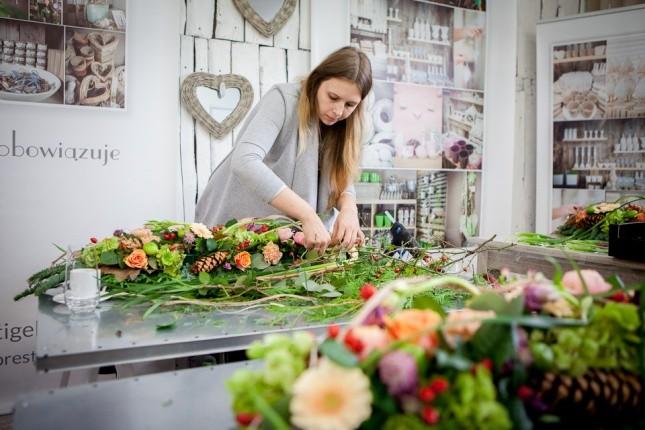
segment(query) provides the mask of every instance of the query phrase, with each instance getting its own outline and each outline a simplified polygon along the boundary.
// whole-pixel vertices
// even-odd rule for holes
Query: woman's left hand
[[[362,243],[365,237],[360,227],[356,205],[345,205],[340,211],[333,228],[331,244],[334,245],[339,245],[345,249],[350,249],[357,243]]]

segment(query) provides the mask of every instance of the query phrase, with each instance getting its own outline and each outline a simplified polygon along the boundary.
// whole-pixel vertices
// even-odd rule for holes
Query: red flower
[[[244,240],[244,241],[237,245],[236,250],[240,251],[245,249],[249,247],[251,243],[251,241],[249,240]]]
[[[244,426],[248,426],[256,419],[257,415],[252,413],[246,412],[241,412],[236,415],[236,420],[239,425]]]
[[[429,386],[423,386],[419,391],[418,395],[419,399],[425,403],[429,403],[433,401],[436,396],[436,394],[434,390]]]
[[[425,422],[429,425],[434,425],[438,423],[440,419],[440,414],[438,410],[429,406],[427,406],[422,409],[421,415]]]

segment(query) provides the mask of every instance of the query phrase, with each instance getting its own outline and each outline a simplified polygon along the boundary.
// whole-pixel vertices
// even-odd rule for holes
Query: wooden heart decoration
[[[92,75],[88,75],[82,80],[79,92],[79,104],[84,105],[95,106],[110,99],[110,86],[109,82],[101,82],[99,77]]]
[[[207,128],[209,132],[220,139],[233,129],[244,117],[249,110],[253,100],[253,90],[249,81],[242,76],[230,74],[216,75],[200,72],[191,74],[185,78],[182,84],[181,93],[182,102],[194,118]],[[240,94],[239,101],[233,110],[221,123],[217,121],[204,109],[197,96],[197,87],[205,87],[211,89],[222,95],[221,88],[222,83],[227,88],[234,88],[239,90]]]
[[[295,9],[297,0],[284,0],[280,8],[271,21],[267,21],[259,15],[255,8],[251,5],[249,0],[233,0],[235,5],[244,18],[248,21],[262,34],[266,37],[268,37],[274,34],[282,28]]]
[[[111,77],[113,72],[113,68],[112,64],[104,64],[97,62],[92,62],[90,65],[90,70],[95,76],[99,77],[102,82],[104,82]]]
[[[88,36],[89,41],[96,45],[103,46],[107,46],[116,41],[116,36],[112,34],[94,33],[90,33]]]

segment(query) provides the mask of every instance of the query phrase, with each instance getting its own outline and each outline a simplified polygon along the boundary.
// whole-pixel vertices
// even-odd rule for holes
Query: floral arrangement
[[[518,235],[519,242],[531,245],[554,247],[562,247],[575,251],[603,253],[608,253],[608,237],[610,225],[632,222],[645,222],[645,207],[636,203],[645,199],[645,196],[626,197],[614,203],[605,202],[597,203],[579,209],[567,217],[566,222],[557,229],[557,236],[526,232]]]
[[[349,252],[336,249],[321,255],[304,247],[304,235],[299,224],[285,217],[234,220],[224,225],[210,227],[197,223],[181,223],[170,221],[150,221],[142,227],[129,231],[118,229],[111,236],[99,239],[92,237],[87,245],[67,257],[78,267],[96,267],[101,269],[104,298],[123,301],[125,306],[148,302],[150,312],[162,307],[177,306],[213,308],[263,306],[279,312],[297,311],[312,319],[320,320],[336,318],[357,311],[362,305],[359,291],[364,282],[381,283],[400,277],[439,273],[448,262],[447,256],[433,258],[421,252],[415,260],[405,262],[394,258],[386,252],[363,247]],[[32,294],[40,295],[64,282],[65,263],[59,263],[30,276],[28,288],[16,296],[16,300]],[[461,302],[467,294],[445,290],[440,298],[445,302]]]
[[[642,284],[640,292],[624,287],[617,278],[608,283],[595,271],[582,270],[559,274],[552,282],[537,274],[508,281],[492,292],[483,292],[459,278],[448,276],[419,281],[397,280],[377,291],[368,287],[363,296],[369,299],[354,320],[344,328],[330,324],[326,340],[321,343],[303,331],[292,336],[272,335],[252,345],[247,352],[249,359],[263,359],[264,367],[258,370],[237,370],[226,383],[233,400],[232,406],[239,427],[315,430],[383,429],[387,430],[442,429],[530,429],[535,424],[558,423],[579,426],[591,419],[594,426],[610,418],[612,429],[623,420],[634,423],[643,418],[643,339],[645,302],[634,303],[645,288]],[[446,285],[464,288],[474,293],[465,308],[448,312],[422,292]]]

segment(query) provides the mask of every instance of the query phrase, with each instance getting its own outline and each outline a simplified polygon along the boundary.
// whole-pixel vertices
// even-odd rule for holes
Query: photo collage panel
[[[0,59],[0,101],[85,106],[103,108],[126,109],[126,20],[127,0],[0,0],[0,45],[2,52]]]
[[[367,124],[362,163],[363,167],[381,167],[431,169],[435,168],[480,170],[482,166],[485,44],[485,5],[478,2],[438,2],[407,0],[350,0],[351,44],[367,54],[371,61],[374,81],[374,89],[366,108]]]

